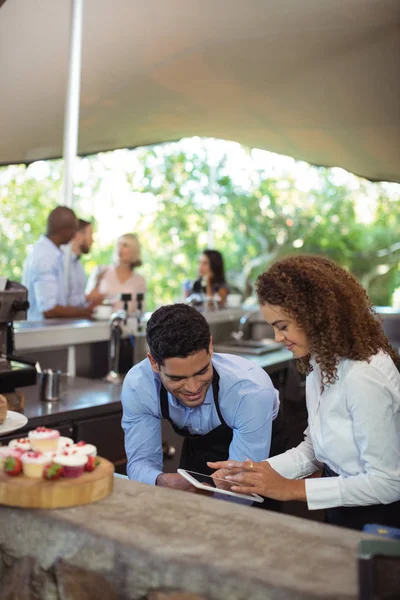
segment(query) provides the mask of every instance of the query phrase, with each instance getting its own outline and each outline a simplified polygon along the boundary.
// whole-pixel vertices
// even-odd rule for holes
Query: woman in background
[[[96,291],[112,300],[112,305],[114,310],[122,308],[123,304],[119,298],[121,294],[131,294],[132,299],[128,304],[128,311],[131,314],[136,312],[136,295],[139,293],[145,294],[146,290],[146,283],[144,278],[134,270],[142,264],[140,244],[136,235],[128,233],[119,237],[117,241],[114,257],[114,264],[107,266],[100,266],[91,273],[86,290],[86,294]]]
[[[187,297],[194,293],[203,293],[211,299],[216,295],[220,297],[219,306],[225,306],[229,290],[228,286],[225,279],[225,274],[223,258],[220,252],[215,250],[205,249],[199,258],[198,278],[189,289],[186,288],[185,293]]]
[[[264,318],[274,328],[276,341],[283,343],[293,354],[300,371],[306,374],[306,395],[308,422],[304,440],[298,447],[260,463],[248,461],[241,463],[227,462],[209,463],[210,467],[220,470],[216,476],[225,477],[239,486],[231,489],[245,493],[254,492],[273,499],[307,501],[309,509],[326,509],[326,521],[332,524],[358,529],[369,523],[400,527],[400,375],[396,367],[399,358],[390,345],[365,291],[353,276],[329,260],[315,256],[293,256],[277,262],[257,279],[257,292]],[[321,470],[323,477],[305,478]]]

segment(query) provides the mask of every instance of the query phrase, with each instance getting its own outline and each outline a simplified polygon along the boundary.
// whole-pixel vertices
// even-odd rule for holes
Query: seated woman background
[[[128,310],[132,315],[136,310],[136,297],[137,293],[146,293],[146,283],[144,278],[134,270],[142,264],[140,244],[135,234],[127,233],[118,238],[115,250],[114,259],[114,264],[107,266],[99,266],[90,275],[86,290],[86,294],[90,294],[94,291],[98,292],[107,298],[112,299],[112,305],[114,310],[122,308],[124,303],[119,300],[120,293],[132,294],[132,299],[128,304]]]
[[[207,249],[200,255],[198,270],[199,278],[185,286],[185,292],[186,298],[193,293],[203,293],[211,299],[214,295],[218,295],[220,299],[219,303],[220,307],[225,305],[229,290],[225,277],[225,273],[223,257],[219,251]]]
[[[277,262],[257,279],[257,292],[264,318],[274,327],[276,340],[292,351],[299,370],[307,374],[306,395],[308,422],[304,440],[299,446],[261,463],[247,461],[243,463],[223,462],[209,464],[212,468],[221,469],[217,475],[232,480],[242,487],[232,489],[246,493],[253,492],[278,500],[307,500],[309,509],[326,509],[326,520],[333,524],[358,529],[369,523],[400,527],[400,375],[395,364],[399,358],[389,344],[365,291],[353,276],[327,259],[311,256],[294,256]],[[322,469],[322,477],[302,479]]]

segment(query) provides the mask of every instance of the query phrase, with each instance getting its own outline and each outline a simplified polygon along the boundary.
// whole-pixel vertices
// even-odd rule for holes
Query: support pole
[[[64,160],[63,204],[71,209],[73,205],[73,173],[78,147],[79,119],[80,95],[81,67],[82,39],[83,4],[84,0],[71,0],[71,20],[69,62],[68,84],[67,89],[65,112],[63,156]],[[68,245],[65,254],[65,258],[64,267],[67,298],[69,298],[71,265],[72,254],[71,245]]]

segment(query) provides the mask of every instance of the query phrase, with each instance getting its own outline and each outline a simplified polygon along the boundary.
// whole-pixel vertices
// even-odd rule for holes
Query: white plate
[[[23,414],[12,411],[8,411],[7,416],[4,422],[0,426],[0,435],[6,434],[18,429],[22,428],[28,421],[27,417]]]

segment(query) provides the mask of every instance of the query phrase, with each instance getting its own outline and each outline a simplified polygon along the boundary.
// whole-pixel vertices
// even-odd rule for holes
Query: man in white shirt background
[[[50,212],[47,221],[46,234],[40,237],[27,257],[24,264],[22,282],[28,290],[28,299],[30,306],[28,313],[28,320],[36,320],[46,318],[87,318],[91,316],[93,310],[92,306],[69,306],[67,296],[65,283],[64,256],[60,246],[67,244],[71,241],[77,230],[78,225],[76,215],[71,209],[64,206],[59,206]]]

